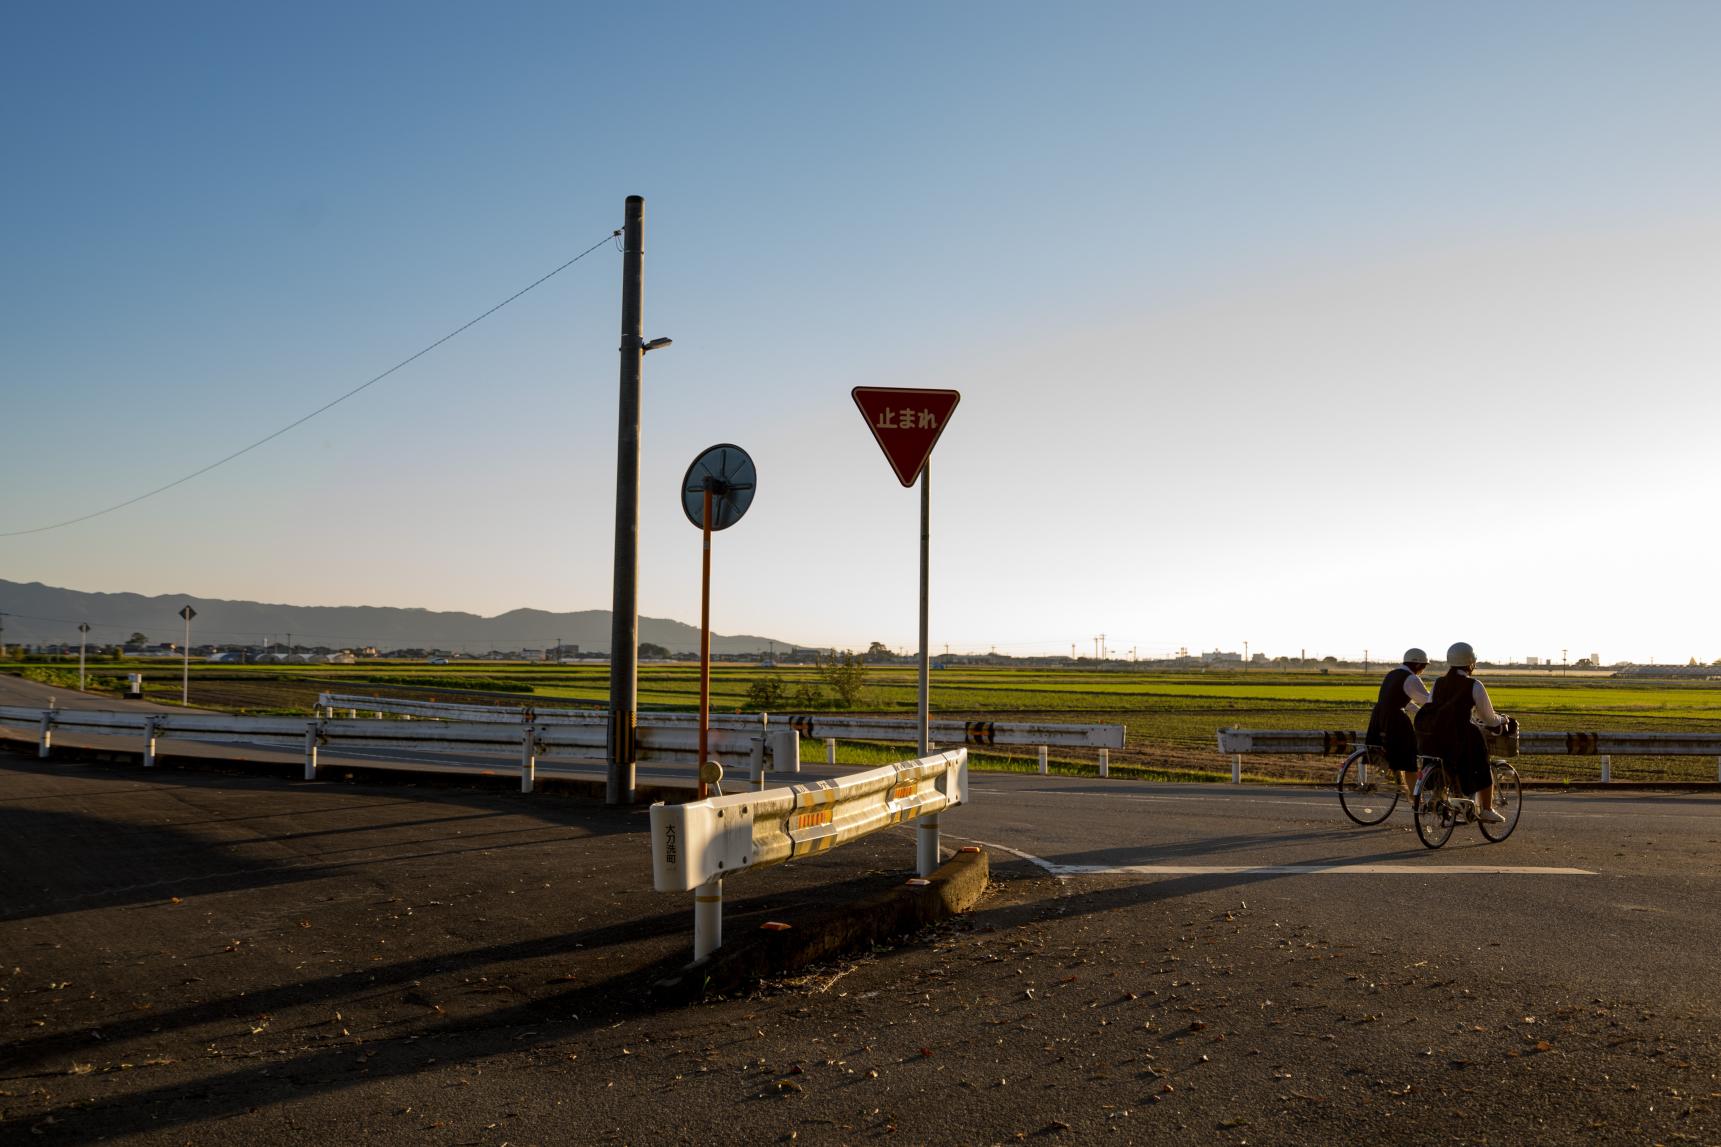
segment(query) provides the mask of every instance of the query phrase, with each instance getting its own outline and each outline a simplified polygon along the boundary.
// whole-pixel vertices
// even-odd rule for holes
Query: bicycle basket
[[[1511,758],[1519,755],[1520,741],[1520,733],[1515,730],[1509,734],[1495,733],[1483,729],[1483,735],[1489,758]]]

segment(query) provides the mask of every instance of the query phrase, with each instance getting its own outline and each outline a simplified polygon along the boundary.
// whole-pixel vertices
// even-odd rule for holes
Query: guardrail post
[[[764,762],[766,738],[762,735],[750,738],[749,771],[749,778],[751,782],[761,788],[765,787],[764,770]]]
[[[53,722],[53,714],[51,710],[43,712],[40,719],[38,755],[40,759],[46,759],[50,756]]]
[[[937,813],[917,819],[917,876],[924,878],[930,877],[939,865],[940,845],[940,833]]]
[[[800,734],[791,727],[784,726],[770,731],[766,736],[769,746],[771,758],[771,771],[778,773],[798,773],[800,769]]]
[[[533,793],[535,781],[536,731],[535,726],[527,724],[522,731],[521,770],[520,788],[522,793]]]
[[[835,765],[837,754],[837,740],[834,738],[826,738],[824,742],[826,751],[826,765]]]
[[[1038,747],[1038,772],[1040,776],[1049,775],[1049,751],[1048,746],[1042,745]]]
[[[1237,754],[1232,756],[1232,783],[1237,784],[1242,784],[1242,754]]]
[[[143,731],[142,764],[144,768],[153,768],[156,764],[158,718],[150,717],[146,719]]]
[[[305,744],[304,780],[313,781],[317,779],[318,757],[318,747],[320,731],[320,722],[313,722],[307,726]]]
[[[721,946],[722,940],[722,878],[718,877],[694,889],[694,959],[702,959]]]
[[[1602,783],[1611,783],[1611,759],[1610,755],[1601,755],[1600,759],[1601,769],[1601,779]]]
[[[1098,751],[1098,774],[1100,778],[1107,778],[1109,775],[1109,749],[1101,747]]]

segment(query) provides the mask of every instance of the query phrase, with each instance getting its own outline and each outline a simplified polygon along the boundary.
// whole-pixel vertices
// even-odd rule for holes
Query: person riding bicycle
[[[1365,744],[1373,751],[1370,756],[1374,763],[1390,768],[1397,773],[1400,786],[1409,795],[1417,765],[1417,738],[1411,715],[1432,702],[1432,696],[1419,675],[1428,667],[1428,656],[1422,649],[1413,647],[1405,651],[1402,664],[1389,672],[1383,679],[1365,736]]]
[[[1434,685],[1431,704],[1418,713],[1414,726],[1425,754],[1443,758],[1463,792],[1475,799],[1477,818],[1490,823],[1503,823],[1506,818],[1493,809],[1494,790],[1488,752],[1481,728],[1497,733],[1509,733],[1517,727],[1513,719],[1495,712],[1483,683],[1472,676],[1477,657],[1469,643],[1454,643],[1447,652],[1448,671]]]

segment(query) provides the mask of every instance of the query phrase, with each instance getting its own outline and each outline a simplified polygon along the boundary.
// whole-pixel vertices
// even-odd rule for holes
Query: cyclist
[[[1417,739],[1411,716],[1432,701],[1432,696],[1419,675],[1428,667],[1428,656],[1421,648],[1412,647],[1405,652],[1402,664],[1389,672],[1382,681],[1365,737],[1365,744],[1371,749],[1370,760],[1378,766],[1383,764],[1396,772],[1401,787],[1406,795],[1410,795],[1417,766]]]
[[[1427,754],[1439,756],[1446,762],[1462,791],[1475,799],[1477,818],[1490,823],[1503,823],[1506,818],[1493,809],[1494,792],[1486,744],[1482,734],[1482,726],[1493,732],[1511,732],[1516,722],[1496,712],[1482,683],[1472,677],[1477,658],[1471,645],[1460,641],[1450,646],[1447,655],[1448,671],[1435,683],[1431,704],[1419,713],[1414,726]]]

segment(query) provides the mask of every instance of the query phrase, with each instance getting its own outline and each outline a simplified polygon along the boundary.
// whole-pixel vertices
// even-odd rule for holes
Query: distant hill
[[[587,652],[609,652],[611,612],[603,609],[561,613],[522,608],[489,618],[470,613],[380,606],[301,606],[171,595],[147,596],[129,593],[93,593],[0,579],[0,639],[9,644],[76,643],[78,622],[89,622],[91,644],[116,643],[139,631],[153,642],[177,642],[184,634],[179,612],[188,603],[196,612],[192,630],[193,644],[261,645],[268,640],[329,648],[441,649],[479,654],[493,650],[552,649],[560,642]],[[675,620],[640,617],[640,642],[660,644],[673,652],[698,650],[699,628]],[[773,640],[755,635],[712,635],[716,653],[766,652]],[[794,646],[779,639],[774,646],[782,651]]]

